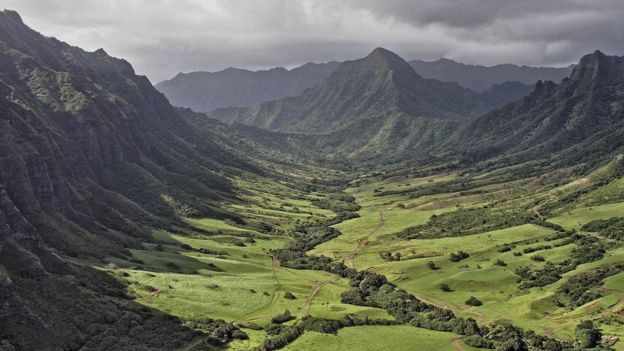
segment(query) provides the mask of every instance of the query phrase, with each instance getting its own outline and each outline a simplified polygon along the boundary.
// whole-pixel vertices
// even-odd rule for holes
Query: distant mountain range
[[[373,118],[377,122],[386,118],[393,118],[400,115],[451,120],[457,120],[467,116],[479,114],[492,109],[491,105],[482,99],[475,93],[456,84],[424,79],[415,72],[410,65],[397,55],[385,49],[378,48],[362,59],[344,62],[318,85],[305,91],[301,95],[263,103],[251,108],[227,108],[213,111],[209,116],[228,122],[238,122],[274,130],[314,133],[326,133],[353,126],[354,123],[365,123]]]
[[[492,66],[470,65],[444,58],[434,61],[430,61],[413,60],[408,62],[419,74],[425,78],[436,79],[443,81],[456,82],[465,87],[477,92],[482,92],[490,88],[495,85],[506,82],[515,81],[526,84],[533,85],[539,80],[548,81],[559,82],[570,74],[573,66],[560,68],[546,67],[542,67],[520,66],[512,64],[501,64]]]
[[[254,71],[232,68],[216,72],[199,72],[181,73],[171,79],[156,84],[156,88],[165,94],[173,105],[190,108],[201,113],[224,107],[249,107],[260,103],[300,94],[306,89],[318,84],[339,66],[338,62],[320,63],[311,63],[289,70],[280,67],[262,71]],[[570,73],[571,67],[559,68],[519,66],[511,64],[488,66],[468,65],[447,59],[440,59],[432,62],[416,60],[408,62],[420,76],[425,78],[457,83],[476,92],[486,94],[485,99],[495,106],[501,106],[522,97],[538,80],[549,80],[558,82]]]
[[[478,94],[455,83],[423,78],[405,61],[390,51],[379,48],[363,59],[343,63],[317,86],[307,90],[301,95],[264,103],[248,108],[230,108],[214,110],[209,116],[223,121],[241,123],[282,132],[315,133],[317,144],[328,154],[342,154],[351,157],[393,157],[399,159],[408,155],[415,156],[436,153],[470,154],[478,159],[503,154],[525,154],[524,158],[538,158],[546,155],[545,151],[557,153],[580,142],[601,149],[612,149],[621,144],[614,137],[621,134],[622,126],[622,77],[621,58],[607,56],[599,52],[584,57],[573,70],[570,78],[564,78],[561,83],[539,81],[534,87],[518,82],[504,82]],[[606,144],[605,137],[612,141]]]
[[[262,71],[251,71],[242,69],[232,68],[217,72],[201,72],[181,73],[171,79],[156,84],[156,88],[165,94],[173,105],[190,108],[196,111],[205,112],[224,107],[237,106],[241,107],[250,106],[263,102],[277,99],[288,96],[294,96],[298,95],[308,88],[317,84],[337,67],[339,63],[334,62],[320,64],[310,63],[290,70],[280,67]]]

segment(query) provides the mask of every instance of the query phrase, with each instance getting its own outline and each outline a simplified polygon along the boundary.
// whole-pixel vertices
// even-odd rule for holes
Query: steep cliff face
[[[18,349],[38,349],[47,342],[52,347],[75,349],[104,342],[104,331],[114,327],[117,339],[109,347],[119,349],[131,345],[134,338],[124,339],[129,331],[105,319],[129,317],[128,302],[118,302],[125,298],[123,285],[106,276],[66,262],[66,256],[101,258],[107,256],[125,256],[142,241],[151,241],[150,228],[168,226],[175,222],[174,210],[162,199],[165,194],[179,202],[192,205],[196,213],[203,215],[229,216],[215,209],[215,202],[232,195],[229,182],[220,174],[237,172],[251,167],[187,123],[145,77],[136,75],[128,62],[108,56],[103,50],[87,52],[54,39],[45,37],[27,27],[16,12],[4,11],[0,13],[0,295],[3,299],[0,308],[0,339],[7,337]],[[176,320],[158,317],[153,311],[134,311],[152,330],[145,330],[142,335],[157,335],[166,329],[186,336],[191,335]],[[27,336],[35,332],[46,337],[38,341]],[[156,336],[153,342],[168,344]]]
[[[597,51],[583,57],[575,67],[570,77],[557,84],[550,82],[538,82],[533,92],[525,98],[467,122],[447,141],[446,146],[471,154],[480,159],[497,155],[519,160],[536,159],[547,157],[560,158],[564,156],[572,158],[578,162],[582,157],[587,158],[603,155],[616,151],[623,146],[624,120],[624,57],[609,56]]]

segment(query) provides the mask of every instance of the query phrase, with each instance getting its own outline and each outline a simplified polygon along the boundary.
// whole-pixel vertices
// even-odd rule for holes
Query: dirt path
[[[452,346],[456,349],[460,351],[466,351],[462,346],[460,342],[461,338],[457,338],[452,340]]]
[[[146,297],[152,299],[158,297],[158,296],[161,291],[161,289],[157,288],[157,289],[149,293],[150,294]]]
[[[312,291],[307,298],[301,311],[304,315],[308,313],[311,304],[313,300],[323,287],[329,284],[335,283],[335,281],[333,280],[329,280],[319,283],[320,282],[315,282],[313,286],[313,290]]]
[[[281,287],[282,285],[277,275],[276,268],[280,267],[279,262],[275,257],[276,256],[271,255],[272,263],[272,272],[277,285],[273,292],[272,291],[271,299],[269,303],[247,314],[232,323],[240,323],[246,321],[251,321],[258,318],[250,319],[250,317],[273,306],[277,301],[277,292]]]
[[[561,191],[573,186],[586,184],[590,182],[590,178],[584,177],[571,182],[562,186],[550,190],[547,194],[548,198],[544,201],[538,204],[531,209],[533,212],[539,219],[544,220],[545,218],[540,211],[543,206],[556,199],[556,192]]]
[[[179,351],[191,351],[196,347],[204,342],[207,338],[208,337],[203,336],[193,340],[188,344],[177,349]]]
[[[616,311],[616,308],[621,305],[624,305],[624,295],[622,296],[621,296],[619,300],[614,304],[607,309],[607,312],[612,313],[619,312],[621,311]]]
[[[370,237],[383,227],[385,224],[383,213],[380,209],[379,216],[379,221],[377,226],[371,230],[363,237],[357,240],[357,245],[353,252],[349,256],[344,259],[347,265],[354,269],[356,269],[357,260],[357,256],[361,251],[368,243]]]

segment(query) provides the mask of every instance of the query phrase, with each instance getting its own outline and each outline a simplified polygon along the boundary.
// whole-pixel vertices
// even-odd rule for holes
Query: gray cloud
[[[620,0],[396,0],[345,0],[341,1],[297,0],[101,0],[0,0],[0,7],[17,10],[31,27],[43,33],[91,50],[102,47],[112,55],[125,58],[133,64],[137,72],[157,81],[168,78],[181,71],[206,70],[213,71],[232,66],[254,68],[296,65],[311,61],[318,62],[358,58],[378,46],[383,46],[407,58],[434,59],[442,56],[470,63],[491,64],[506,62],[533,65],[564,65],[576,62],[581,55],[599,49],[611,54],[624,54],[624,3]]]

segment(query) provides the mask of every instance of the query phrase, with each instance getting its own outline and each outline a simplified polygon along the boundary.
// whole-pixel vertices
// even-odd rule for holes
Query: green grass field
[[[566,245],[519,256],[513,256],[515,252],[547,243],[553,245],[562,240],[545,242],[546,238],[554,234],[555,230],[535,225],[525,225],[466,236],[432,239],[403,240],[392,234],[408,227],[426,222],[430,216],[472,206],[486,205],[495,201],[516,206],[526,206],[528,212],[534,204],[549,198],[550,186],[540,188],[526,181],[513,182],[519,189],[506,191],[509,185],[494,184],[479,188],[478,194],[444,193],[413,199],[393,194],[385,196],[376,195],[373,189],[396,190],[402,182],[393,179],[372,182],[349,190],[364,207],[358,212],[362,217],[344,222],[336,226],[344,235],[315,247],[310,253],[356,262],[357,269],[373,270],[385,275],[395,283],[425,301],[452,309],[458,314],[486,323],[505,320],[537,332],[564,338],[572,337],[575,325],[583,319],[589,318],[600,321],[609,316],[623,319],[608,311],[617,303],[622,290],[620,285],[609,289],[605,297],[569,312],[555,305],[552,298],[559,286],[569,277],[602,265],[624,261],[624,252],[620,249],[613,250],[602,260],[583,265],[564,275],[564,279],[543,288],[535,288],[524,291],[518,290],[517,277],[514,272],[517,267],[527,266],[535,268],[543,267],[545,263],[532,261],[531,256],[540,255],[547,261],[557,262],[568,258],[574,245]],[[582,207],[548,221],[575,230],[593,220],[624,216],[624,202],[591,207]],[[448,253],[460,250],[470,252],[470,258],[457,262],[450,262]],[[402,261],[386,261],[379,255],[384,252],[401,253]],[[484,304],[479,307],[470,307],[464,303],[470,295],[478,297]],[[605,323],[606,330],[622,338],[623,332]],[[409,179],[410,184],[432,184],[431,176],[420,181]],[[514,242],[515,248],[507,252],[498,252],[498,248]],[[445,292],[440,289],[440,284],[447,284],[453,291]],[[426,266],[430,260],[440,269],[432,270]],[[580,182],[571,182],[562,189],[572,189]],[[504,267],[493,264],[499,259],[507,263]],[[440,181],[453,179],[444,174]]]
[[[452,342],[459,337],[451,333],[437,332],[409,326],[363,326],[342,329],[335,335],[310,332],[301,337],[284,349],[289,351],[306,350],[325,350],[332,351],[351,350],[374,351],[409,351],[416,350],[429,351],[448,350],[456,350]],[[458,339],[457,343],[465,350],[477,350],[461,343]]]
[[[486,206],[490,208],[517,208],[528,213],[537,212],[556,197],[587,185],[587,181],[579,182],[559,174],[548,176],[563,185],[554,186],[540,178],[488,183],[488,177],[498,177],[499,171],[479,176],[474,189],[453,192],[445,191],[446,184],[470,178],[453,173],[427,177],[399,176],[364,178],[347,190],[362,207],[357,213],[361,216],[334,225],[342,234],[313,248],[308,254],[331,257],[359,270],[369,270],[385,275],[390,281],[426,302],[451,309],[460,316],[475,318],[480,324],[507,322],[546,335],[567,339],[573,337],[575,325],[585,319],[592,319],[608,334],[624,338],[624,320],[619,314],[624,306],[624,275],[620,273],[605,280],[602,297],[574,309],[556,305],[558,288],[573,276],[604,266],[624,261],[624,247],[614,243],[603,259],[580,265],[557,282],[543,287],[519,290],[515,270],[520,267],[543,268],[547,262],[558,262],[568,258],[576,244],[564,244],[563,239],[549,240],[556,233],[554,229],[534,224],[510,225],[469,235],[424,239],[402,239],[397,233],[412,226],[426,224],[432,216]],[[348,280],[326,272],[284,268],[270,256],[270,251],[290,245],[292,239],[283,234],[296,224],[326,219],[335,215],[332,211],[316,207],[311,200],[324,198],[325,194],[295,190],[277,181],[239,179],[236,184],[245,189],[241,194],[241,202],[227,204],[228,208],[247,220],[269,223],[282,234],[267,234],[217,219],[184,219],[185,223],[195,229],[155,231],[153,236],[162,244],[146,243],[143,250],[133,250],[134,262],[109,258],[117,267],[100,267],[128,282],[128,290],[141,303],[190,321],[214,318],[245,324],[267,325],[273,316],[288,310],[296,317],[307,315],[330,319],[340,319],[349,314],[378,319],[393,319],[385,310],[340,303],[340,294],[349,288]],[[462,343],[458,335],[400,325],[396,326],[367,326],[342,328],[336,335],[307,332],[284,350],[414,350],[476,350]],[[547,221],[569,229],[576,229],[593,220],[624,216],[624,202],[567,208]],[[244,328],[251,339],[232,342],[227,349],[248,351],[269,336],[264,331]],[[590,193],[594,199],[618,192],[624,183],[618,181]],[[449,254],[461,250],[469,253],[471,257],[452,263]],[[437,190],[424,196],[410,196],[412,190],[425,191],[430,186]],[[484,303],[477,308],[464,303],[472,295]],[[552,247],[531,253],[518,253],[548,244]],[[441,284],[449,285],[451,291],[441,291]],[[401,260],[388,260],[388,253],[393,257],[400,255]],[[531,256],[542,256],[545,261],[534,261]],[[432,261],[438,269],[433,270],[427,265]],[[287,292],[294,295],[295,299],[285,298]],[[502,253],[501,248],[507,246],[513,248]],[[622,341],[615,348],[622,348]]]

